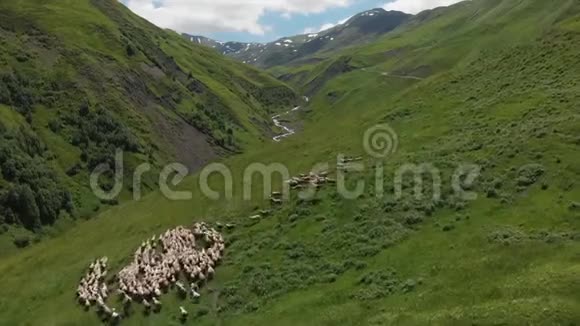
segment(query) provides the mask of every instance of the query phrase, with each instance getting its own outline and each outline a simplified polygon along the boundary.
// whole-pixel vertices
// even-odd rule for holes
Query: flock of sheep
[[[221,234],[204,223],[195,223],[192,228],[179,227],[167,231],[158,237],[154,237],[142,243],[133,256],[133,260],[115,276],[118,283],[116,290],[123,302],[125,314],[134,301],[142,303],[145,307],[147,312],[153,309],[158,312],[161,308],[160,296],[171,287],[175,287],[184,298],[189,294],[195,301],[200,297],[199,290],[200,285],[212,278],[215,273],[214,269],[221,259],[225,248],[224,240]],[[81,280],[77,290],[77,297],[80,303],[88,309],[93,305],[97,306],[101,315],[106,319],[114,323],[121,319],[122,315],[105,303],[111,293],[106,282],[108,257],[102,257],[91,264],[86,274]],[[337,182],[328,177],[328,172],[311,172],[294,177],[287,181],[292,189],[300,189],[308,187],[318,188],[325,184],[332,184]],[[282,193],[274,192],[271,197],[272,204],[282,204]],[[181,306],[178,311],[183,322],[188,318],[188,311]],[[179,281],[180,276],[185,276],[191,284],[187,286]],[[235,228],[235,224],[227,224],[226,228],[230,229]],[[249,218],[258,220],[261,215],[256,215]],[[224,227],[221,223],[217,223],[218,230]],[[347,159],[343,164],[359,159]],[[262,215],[267,215],[271,211],[263,211]]]
[[[189,293],[196,300],[200,297],[199,286],[214,276],[214,269],[221,259],[225,248],[224,240],[221,234],[203,223],[197,223],[191,228],[178,227],[167,231],[158,237],[154,237],[142,243],[135,253],[130,264],[121,270],[117,275],[118,284],[117,293],[121,296],[126,312],[133,301],[141,302],[148,312],[152,307],[157,311],[161,309],[160,296],[174,285],[184,297]],[[107,273],[107,257],[98,260],[91,264],[87,273],[82,279],[77,290],[77,295],[79,302],[88,308],[96,304],[104,317],[112,321],[117,321],[122,317],[114,308],[110,308],[105,302],[109,295],[109,290],[105,281]],[[182,284],[179,279],[184,274],[190,283],[189,288]],[[183,307],[179,307],[181,318],[187,319],[188,313]]]
[[[113,319],[118,319],[120,316],[115,310],[108,307],[105,302],[109,294],[109,291],[104,279],[107,275],[107,267],[108,259],[107,257],[103,257],[90,264],[87,274],[82,278],[77,289],[77,295],[79,302],[87,308],[94,304],[97,304],[101,310],[105,312]]]
[[[326,184],[335,184],[336,180],[329,177],[329,171],[323,171],[318,173],[314,172],[310,172],[309,174],[301,174],[298,176],[293,177],[289,180],[285,181],[290,185],[293,190],[306,188],[309,187],[319,188]],[[337,169],[345,172],[349,170],[350,163],[362,161],[364,159],[361,157],[351,157],[347,156],[339,159],[339,161],[337,164]],[[280,193],[274,193],[271,199],[277,199],[279,194]]]
[[[301,174],[298,176],[294,177],[287,181],[293,189],[298,189],[310,186],[318,188],[325,184],[335,183],[336,181],[328,177],[328,172],[324,171],[319,173],[311,172],[308,174]]]

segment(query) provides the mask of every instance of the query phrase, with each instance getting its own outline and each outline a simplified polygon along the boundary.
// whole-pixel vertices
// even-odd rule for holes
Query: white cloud
[[[326,23],[321,26],[317,27],[309,27],[304,29],[304,34],[317,33],[327,30],[337,25],[337,24],[330,23]]]
[[[309,27],[304,29],[304,34],[317,33],[330,29],[338,25],[342,25],[343,24],[351,18],[353,17],[351,16],[349,17],[341,20],[335,23],[326,23],[319,27]]]
[[[393,0],[395,1],[386,4],[382,7],[386,10],[395,10],[404,12],[414,14],[421,12],[421,11],[443,6],[448,6],[462,1],[464,0]]]
[[[354,16],[350,16],[346,18],[339,21],[338,24],[341,25],[345,23],[353,17]]]
[[[261,35],[268,31],[268,27],[260,24],[259,20],[267,12],[275,12],[285,17],[294,14],[303,14],[320,13],[332,7],[343,7],[350,4],[355,0],[241,0],[124,0],[123,2],[134,12],[160,27],[173,29],[179,32],[185,32],[198,34],[229,31],[246,32]]]

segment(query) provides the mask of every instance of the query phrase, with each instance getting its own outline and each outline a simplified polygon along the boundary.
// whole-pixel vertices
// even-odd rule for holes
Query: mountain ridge
[[[265,43],[219,42],[206,37],[193,35],[183,34],[190,41],[210,47],[222,54],[233,58],[244,63],[263,68],[269,68],[280,65],[291,64],[300,64],[300,61],[324,52],[338,50],[366,42],[370,42],[403,24],[413,16],[399,11],[387,11],[381,8],[376,8],[356,14],[343,23],[319,32],[302,34],[280,38],[272,42]]]
[[[124,152],[126,168],[130,169],[141,163],[150,163],[154,171],[168,162],[181,162],[193,173],[212,161],[242,150],[250,144],[267,140],[273,132],[270,117],[273,113],[294,106],[300,99],[293,89],[264,73],[215,54],[212,50],[189,43],[176,33],[164,31],[136,16],[120,3],[112,0],[81,0],[66,8],[51,0],[40,4],[28,1],[0,4],[0,107],[7,118],[11,110],[24,117],[0,128],[3,142],[0,146],[0,223],[17,233],[40,232],[43,226],[50,228],[62,216],[69,221],[94,215],[99,210],[117,202],[101,202],[93,196],[88,184],[88,175],[98,166],[105,164],[113,169],[117,149]],[[109,171],[102,181],[105,188],[112,186],[113,175]],[[150,175],[144,179],[147,189],[152,189],[156,179]],[[71,21],[70,28],[63,28],[59,19]],[[73,19],[71,13],[80,14],[84,22]],[[129,183],[123,189],[125,197],[129,197]]]

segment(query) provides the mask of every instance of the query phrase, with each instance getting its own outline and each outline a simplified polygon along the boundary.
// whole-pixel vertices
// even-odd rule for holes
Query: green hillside
[[[20,225],[37,233],[43,225],[50,226],[61,217],[90,217],[103,205],[94,199],[88,188],[88,173],[104,162],[112,166],[116,148],[125,151],[126,166],[131,169],[142,163],[150,163],[155,171],[166,162],[178,161],[194,171],[205,164],[227,154],[242,151],[273,133],[269,127],[271,113],[294,106],[298,97],[289,87],[261,72],[234,62],[184,40],[176,33],[161,30],[134,15],[115,0],[79,1],[4,1],[0,5],[0,110],[19,112],[21,118],[3,135],[0,192],[0,224]],[[153,189],[154,178],[148,177],[146,183],[149,189]]]
[[[522,1],[510,2],[490,0],[486,1],[465,1],[448,8],[440,8],[426,11],[414,16],[398,28],[381,39],[369,45],[351,48],[340,52],[329,52],[318,57],[319,61],[305,65],[273,68],[273,72],[282,79],[301,87],[305,93],[315,91],[329,80],[338,75],[355,70],[373,73],[424,78],[446,71],[453,67],[460,66],[465,62],[471,62],[476,56],[486,56],[485,52],[506,47],[506,42],[513,45],[531,41],[546,32],[553,23],[575,14],[574,2],[566,1],[558,4],[548,1],[541,3]]]
[[[301,132],[279,143],[250,144],[245,152],[222,161],[233,171],[235,197],[230,201],[213,201],[203,196],[195,175],[178,187],[193,191],[193,200],[171,201],[155,191],[139,202],[125,202],[53,238],[0,258],[0,325],[97,325],[101,323],[93,310],[86,312],[75,301],[74,292],[88,264],[97,257],[108,256],[114,273],[121,269],[141,242],[174,226],[200,221],[236,224],[232,229],[223,228],[226,241],[225,260],[216,270],[216,278],[203,287],[200,304],[182,300],[172,291],[162,297],[162,311],[146,316],[141,305],[135,303],[121,325],[179,325],[179,305],[190,311],[188,324],[221,325],[575,325],[580,322],[580,168],[580,112],[576,106],[580,97],[580,5],[577,1],[511,0],[475,0],[417,15],[413,21],[376,42],[331,55],[324,63],[286,69],[286,73],[298,73],[290,80],[312,97],[302,112],[305,121]],[[254,185],[252,201],[242,200],[243,168],[254,162],[285,164],[293,175],[309,172],[315,163],[329,162],[331,174],[336,171],[337,155],[362,156],[365,170],[346,174],[348,188],[354,189],[357,181],[366,180],[365,192],[356,199],[346,199],[332,186],[324,186],[313,199],[302,199],[293,191],[290,202],[271,207],[260,186]],[[441,197],[434,199],[431,185],[438,177],[424,173],[424,188],[419,199],[413,196],[414,182],[410,176],[402,180],[403,197],[395,197],[395,172],[408,164],[429,164],[441,173]],[[386,123],[398,134],[398,148],[385,159],[378,161],[367,154],[362,141],[366,130]],[[453,187],[452,176],[460,166],[477,165],[481,172],[472,184],[460,177],[463,188],[478,195],[468,201]],[[25,139],[28,128],[24,119],[8,110],[0,110],[6,130],[19,130],[13,141]],[[274,210],[259,220],[247,218],[263,209]],[[384,176],[376,180],[376,165],[384,166]],[[214,189],[220,189],[221,177],[210,180]],[[379,197],[377,184],[383,185],[385,194]],[[120,307],[121,303],[111,298],[110,304]]]

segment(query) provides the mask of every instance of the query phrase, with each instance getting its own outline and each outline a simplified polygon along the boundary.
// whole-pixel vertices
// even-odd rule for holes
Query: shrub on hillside
[[[0,136],[4,141],[0,144],[0,168],[2,172],[2,176],[9,184],[6,191],[0,195],[0,213],[7,217],[5,223],[18,223],[30,230],[37,230],[43,225],[49,225],[55,222],[61,211],[65,210],[72,213],[73,209],[72,199],[70,195],[58,181],[56,174],[47,164],[47,160],[44,156],[46,148],[31,131],[21,128],[16,130],[5,130]]]
[[[545,169],[542,165],[538,164],[529,164],[522,167],[518,170],[517,183],[517,187],[527,187],[532,185],[536,183],[541,176],[545,173]]]
[[[30,238],[26,236],[18,236],[20,237],[16,237],[13,242],[16,247],[20,248],[24,248],[29,246],[30,244]]]
[[[40,215],[40,211],[36,202],[34,193],[28,185],[18,185],[11,189],[2,201],[4,205],[9,207],[19,218],[20,223],[27,229],[32,230],[39,228],[41,226]]]

